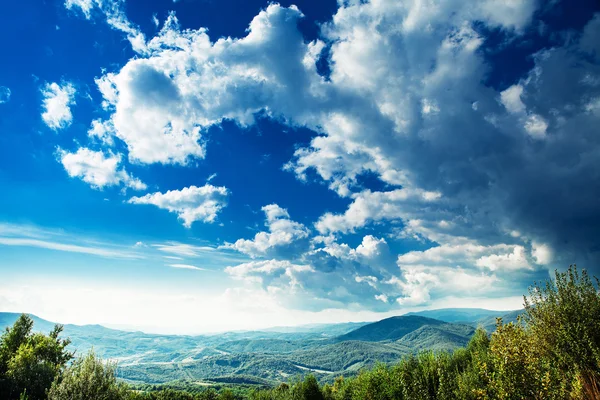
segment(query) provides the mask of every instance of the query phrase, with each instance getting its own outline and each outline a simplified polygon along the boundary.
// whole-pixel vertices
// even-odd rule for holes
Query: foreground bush
[[[125,384],[118,383],[115,376],[115,365],[109,363],[105,364],[91,351],[87,356],[78,359],[66,370],[62,376],[57,378],[53,383],[49,391],[48,400],[87,400],[91,399],[114,400],[125,400],[128,395],[128,390]]]
[[[56,325],[52,332],[48,335],[32,332],[34,322],[28,315],[21,315],[11,328],[7,328],[0,338],[0,400],[15,400],[19,399],[38,400],[46,399],[46,393],[57,376],[60,376],[68,361],[72,358],[72,354],[65,349],[71,341],[59,339],[59,336],[63,329],[61,325]]]

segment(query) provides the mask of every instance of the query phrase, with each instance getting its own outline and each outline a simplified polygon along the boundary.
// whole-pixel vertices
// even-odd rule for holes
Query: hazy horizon
[[[285,330],[299,328],[305,328],[332,325],[341,324],[364,323],[378,322],[382,319],[399,316],[404,316],[411,313],[425,311],[462,310],[483,310],[492,312],[496,311],[501,312],[508,312],[521,310],[523,308],[513,309],[497,310],[465,307],[466,308],[447,308],[439,309],[437,308],[417,309],[405,312],[371,316],[372,319],[358,320],[346,320],[334,322],[300,323],[292,325],[286,325],[264,326],[251,329],[218,330],[214,331],[200,331],[196,332],[192,331],[180,333],[171,331],[164,327],[163,328],[157,327],[157,330],[144,330],[134,326],[91,323],[80,324],[61,321],[53,321],[38,315],[32,313],[22,312],[0,311],[0,314],[4,313],[16,315],[25,314],[39,318],[47,322],[64,325],[87,326],[100,326],[111,329],[132,332],[141,332],[145,334],[174,335],[216,335],[224,333],[249,332],[260,331],[272,331]]]

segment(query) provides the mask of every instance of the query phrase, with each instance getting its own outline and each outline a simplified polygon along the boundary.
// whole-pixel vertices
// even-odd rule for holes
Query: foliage
[[[48,395],[48,400],[86,400],[91,399],[114,400],[126,400],[128,393],[126,385],[118,383],[115,374],[115,365],[109,363],[105,364],[91,351],[87,356],[78,359],[59,377],[53,382]]]
[[[12,327],[6,329],[0,340],[0,398],[9,400],[16,399],[25,399],[32,400],[45,399],[47,391],[56,377],[60,376],[67,362],[72,358],[72,354],[65,349],[71,342],[67,339],[59,339],[63,327],[57,324],[48,336],[40,333],[33,333],[33,320],[28,316],[24,314],[17,319]]]
[[[524,319],[539,350],[563,375],[577,376],[587,392],[600,398],[600,380],[598,374],[600,370],[600,298],[598,277],[592,280],[585,270],[579,272],[575,266],[571,266],[565,273],[556,272],[554,281],[549,281],[544,285],[531,288],[529,298],[525,298],[525,312]]]

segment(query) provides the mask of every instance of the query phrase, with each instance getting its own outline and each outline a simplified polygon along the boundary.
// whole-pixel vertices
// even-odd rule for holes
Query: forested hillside
[[[72,340],[67,349],[83,355],[93,348],[100,358],[118,363],[117,376],[133,384],[181,384],[185,382],[228,383],[243,382],[274,385],[287,381],[292,377],[314,374],[322,381],[333,382],[337,376],[354,376],[360,369],[372,367],[378,362],[389,364],[397,363],[403,356],[422,350],[452,350],[466,345],[482,318],[492,315],[503,316],[504,312],[484,310],[453,309],[436,311],[447,318],[459,319],[465,323],[450,323],[440,320],[415,315],[395,317],[371,323],[346,323],[287,328],[283,327],[251,332],[231,332],[215,335],[187,336],[146,334],[139,332],[126,332],[95,325],[87,326],[65,325],[63,334]],[[49,332],[55,324],[32,315],[35,331]],[[0,326],[10,326],[18,319],[19,314],[0,313]]]

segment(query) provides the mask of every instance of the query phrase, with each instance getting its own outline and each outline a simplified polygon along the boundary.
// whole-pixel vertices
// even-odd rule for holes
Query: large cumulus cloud
[[[533,0],[514,2],[487,0],[474,3],[456,0],[421,1],[371,0],[342,1],[332,20],[321,27],[321,39],[307,43],[296,26],[303,13],[297,8],[272,4],[253,18],[245,38],[223,38],[213,42],[205,29],[181,30],[174,15],[169,16],[158,36],[148,40],[132,32],[139,55],[119,70],[104,74],[97,81],[110,117],[95,124],[104,128],[100,136],[108,146],[112,137],[125,142],[132,162],[185,164],[211,150],[205,138],[206,129],[227,119],[249,127],[259,112],[288,125],[307,127],[316,133],[309,145],[298,148],[284,168],[305,181],[315,176],[350,203],[346,212],[323,214],[314,227],[319,234],[301,254],[269,253],[273,248],[308,239],[309,228],[297,224],[279,209],[266,231],[232,245],[238,250],[265,259],[229,268],[229,274],[272,291],[290,286],[325,302],[361,303],[372,308],[387,304],[426,304],[436,296],[458,295],[462,292],[500,295],[503,288],[523,289],[523,283],[552,267],[580,260],[592,262],[598,258],[600,177],[598,128],[600,120],[600,16],[593,17],[584,30],[532,55],[535,67],[504,87],[491,86],[488,78],[494,67],[485,46],[509,46],[532,24],[538,3]],[[343,235],[375,223],[384,225],[394,221],[396,229],[364,241],[361,248],[344,245]],[[386,240],[421,240],[434,247],[428,251],[391,255]],[[367,190],[359,184],[365,173],[376,177],[387,187],[379,191]],[[316,66],[327,47],[330,74],[321,77]],[[485,37],[488,31],[502,32],[507,41],[496,45]],[[376,263],[365,255],[388,254]],[[366,249],[384,246],[388,250],[370,253]]]

